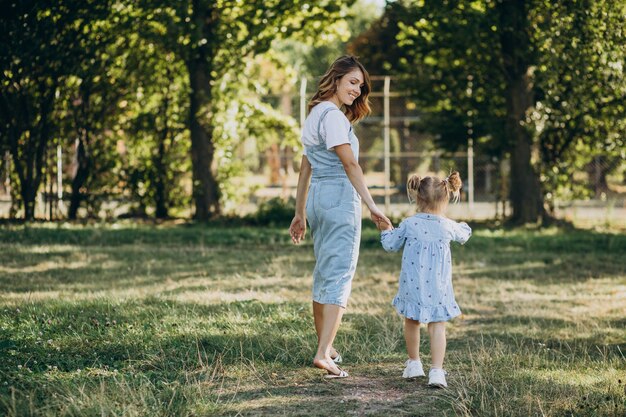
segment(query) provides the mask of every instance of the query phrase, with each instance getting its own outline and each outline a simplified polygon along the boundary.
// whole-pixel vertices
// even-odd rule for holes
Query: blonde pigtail
[[[460,200],[460,190],[462,186],[462,182],[458,171],[453,171],[448,177],[443,180],[447,189],[452,196],[453,203],[458,203]]]
[[[407,182],[407,196],[410,203],[413,204],[417,201],[417,197],[419,186],[421,181],[421,177],[417,175],[412,175]]]

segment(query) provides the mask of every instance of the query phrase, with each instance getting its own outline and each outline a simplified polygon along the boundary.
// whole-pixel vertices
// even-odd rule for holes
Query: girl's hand
[[[376,224],[379,231],[392,230],[393,228],[394,227],[390,224],[386,223],[382,221],[380,221],[376,223]]]
[[[294,244],[299,244],[304,237],[306,232],[306,221],[303,216],[297,215],[293,219],[289,228],[291,239]]]

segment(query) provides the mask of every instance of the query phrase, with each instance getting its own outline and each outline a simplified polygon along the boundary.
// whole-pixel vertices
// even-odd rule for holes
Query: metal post
[[[63,198],[63,192],[62,171],[62,159],[63,155],[62,151],[62,147],[59,143],[57,146],[57,209],[60,213],[64,209]]]
[[[390,76],[384,76],[384,120],[383,124],[384,128],[383,130],[384,136],[384,173],[385,177],[384,181],[385,205],[385,211],[387,215],[389,215],[390,203],[390,108],[389,103],[390,81]]]
[[[472,137],[468,138],[468,150],[467,154],[468,172],[468,199],[469,211],[471,215],[473,213],[474,203],[474,157],[473,144],[473,140]]]
[[[306,117],[306,95],[307,81],[306,77],[302,77],[301,79],[300,92],[300,122],[301,130],[304,126],[304,124]]]
[[[467,184],[468,196],[468,207],[470,216],[473,212],[474,206],[474,165],[473,138],[473,113],[471,109],[467,111],[468,120],[467,124],[468,144],[467,156],[468,174]],[[473,89],[473,76],[468,74],[467,94],[471,104],[471,100]]]
[[[10,168],[11,160],[11,155],[9,151],[5,151],[4,158],[4,178],[2,179],[4,184],[5,189],[8,195],[9,193],[10,195],[10,186],[11,188],[10,179],[10,174],[11,166]]]

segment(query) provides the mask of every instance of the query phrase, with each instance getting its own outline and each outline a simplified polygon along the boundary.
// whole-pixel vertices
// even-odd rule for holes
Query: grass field
[[[351,378],[328,381],[311,364],[315,346],[310,300],[310,275],[314,262],[310,238],[298,248],[290,244],[286,229],[203,226],[134,226],[130,224],[83,226],[61,224],[0,227],[0,415],[97,416],[277,415],[489,416],[626,416],[626,235],[618,233],[552,229],[504,231],[478,227],[466,246],[453,245],[455,291],[465,315],[448,325],[448,390],[429,390],[425,380],[405,381],[400,377],[405,356],[400,319],[389,305],[396,289],[400,255],[383,252],[375,229],[364,229],[360,261],[349,307],[336,341]],[[428,335],[423,331],[422,362],[429,364]]]

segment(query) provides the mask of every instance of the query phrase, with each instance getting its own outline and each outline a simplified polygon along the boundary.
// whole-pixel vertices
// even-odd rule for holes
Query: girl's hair
[[[321,102],[329,100],[336,92],[338,82],[342,77],[356,69],[362,72],[364,79],[364,84],[361,88],[361,95],[355,99],[351,106],[342,106],[346,116],[351,123],[357,122],[369,114],[371,110],[369,104],[368,96],[371,90],[371,86],[369,74],[355,56],[350,56],[346,55],[336,59],[327,71],[321,78],[319,82],[317,91],[309,103],[308,108],[309,112],[315,106]]]
[[[460,198],[459,191],[462,185],[462,181],[458,172],[454,171],[446,178],[442,180],[435,176],[420,177],[416,175],[412,175],[407,182],[407,194],[410,201],[415,202],[420,209],[427,209],[437,211],[447,204],[452,195],[453,201],[458,202]]]

